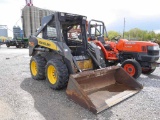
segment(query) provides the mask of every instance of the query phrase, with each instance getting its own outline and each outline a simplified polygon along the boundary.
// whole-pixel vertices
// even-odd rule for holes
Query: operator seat
[[[90,36],[90,40],[92,41],[96,39],[96,37],[94,36]]]
[[[97,37],[97,40],[101,42],[103,45],[106,44],[104,38],[105,37]]]
[[[112,48],[110,44],[106,44],[105,39],[104,41],[104,37],[97,37],[97,40],[101,42],[107,51],[108,50],[112,50]]]

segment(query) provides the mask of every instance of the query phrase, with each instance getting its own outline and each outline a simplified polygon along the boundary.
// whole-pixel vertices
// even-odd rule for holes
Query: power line
[[[19,21],[20,21],[21,17],[20,17],[15,24],[16,26]]]
[[[125,22],[126,22],[124,17],[124,24],[123,33],[123,37],[124,39],[125,27]]]

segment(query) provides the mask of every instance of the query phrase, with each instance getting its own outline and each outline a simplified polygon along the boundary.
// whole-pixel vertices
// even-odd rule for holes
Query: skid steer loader
[[[94,113],[98,113],[105,109],[110,107],[131,96],[138,92],[142,89],[142,85],[140,84],[120,67],[114,66],[105,68],[105,63],[100,53],[100,49],[92,42],[88,42],[86,32],[86,17],[80,15],[72,14],[61,12],[55,12],[54,14],[47,16],[42,19],[42,25],[37,32],[35,36],[31,36],[29,40],[29,55],[32,56],[30,63],[30,68],[31,74],[33,79],[40,80],[46,79],[49,85],[53,89],[61,89],[67,86],[67,91],[66,89],[67,96],[82,106],[88,109]],[[68,32],[74,25],[79,25],[81,29],[82,39],[77,40],[75,39],[70,39],[68,36]]]

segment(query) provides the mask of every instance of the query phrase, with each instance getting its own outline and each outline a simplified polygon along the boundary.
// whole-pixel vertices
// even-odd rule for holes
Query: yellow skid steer
[[[42,25],[37,32],[36,35],[31,36],[29,40],[29,55],[32,56],[30,63],[30,68],[31,74],[33,79],[40,80],[46,79],[46,80],[51,88],[56,90],[61,89],[67,86],[67,91],[66,89],[67,96],[82,106],[88,109],[94,113],[98,113],[116,104],[140,91],[142,89],[142,85],[140,84],[120,67],[114,66],[110,67],[106,67],[106,65],[103,54],[102,54],[100,49],[92,42],[87,42],[86,27],[86,18],[85,16],[67,13],[61,12],[55,12],[54,14],[47,16],[42,19]],[[81,30],[80,38],[73,38],[73,39],[69,37],[69,32],[75,25],[79,25]]]

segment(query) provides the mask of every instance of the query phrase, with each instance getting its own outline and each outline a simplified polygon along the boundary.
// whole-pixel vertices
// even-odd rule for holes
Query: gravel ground
[[[0,120],[159,120],[160,118],[160,94],[159,96],[160,90],[160,68],[157,68],[155,72],[151,75],[147,76],[142,74],[138,80],[138,81],[144,85],[144,89],[140,92],[132,97],[118,104],[113,107],[106,110],[97,115],[95,115],[76,104],[71,101],[66,97],[65,90],[57,91],[50,89],[47,84],[45,80],[43,81],[37,81],[32,79],[30,74],[29,65],[30,58],[28,55],[28,49],[17,49],[14,47],[7,48],[3,44],[0,49]]]

